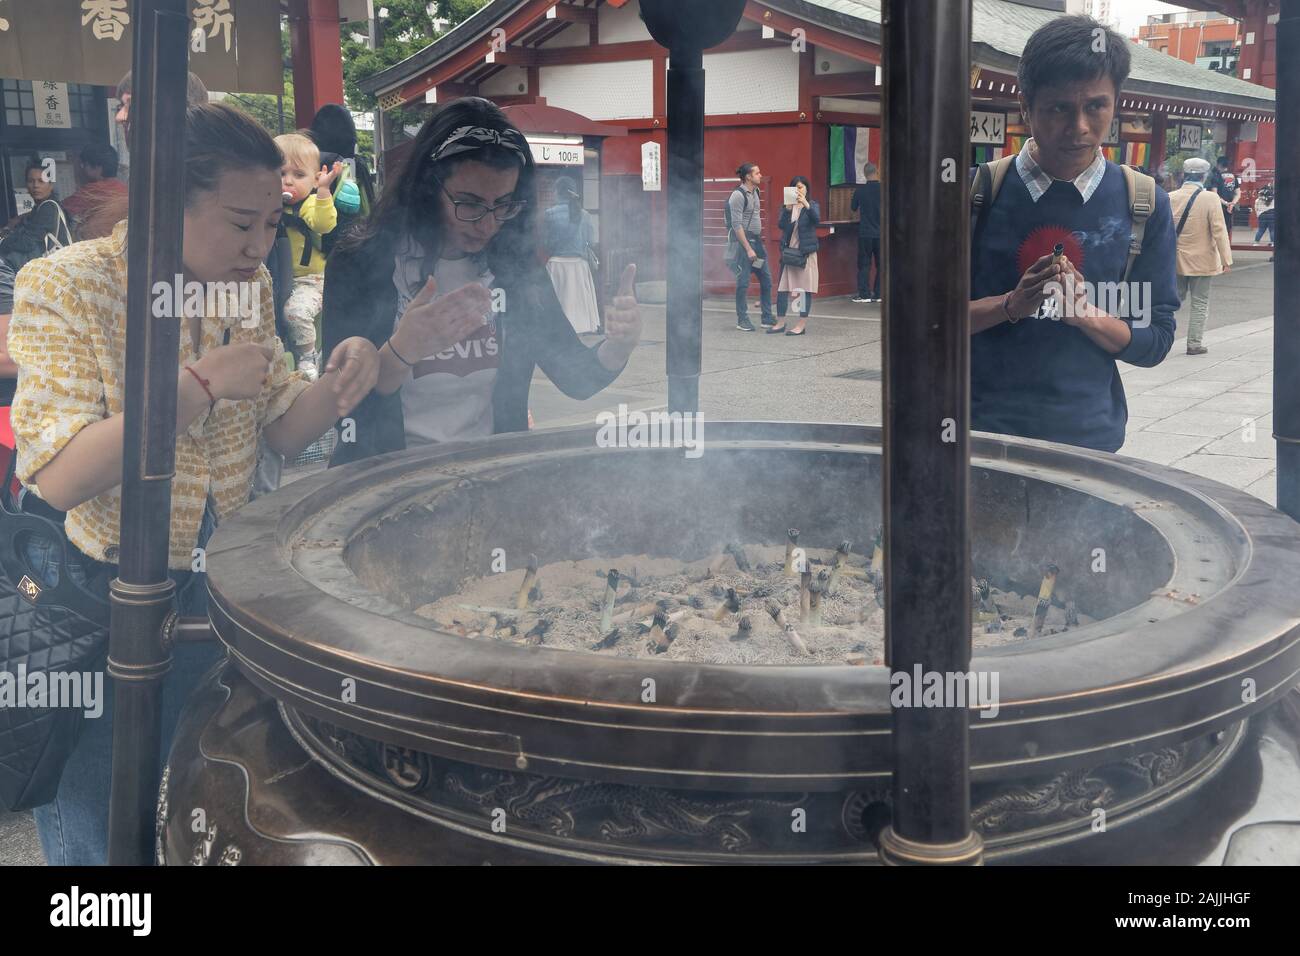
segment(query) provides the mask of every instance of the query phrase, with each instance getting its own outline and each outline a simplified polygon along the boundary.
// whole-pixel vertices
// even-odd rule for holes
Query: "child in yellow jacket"
[[[343,163],[336,163],[332,169],[322,166],[318,147],[307,137],[297,132],[274,138],[286,159],[281,174],[285,205],[285,216],[294,264],[294,288],[285,305],[285,316],[291,340],[288,344],[297,366],[310,379],[316,379],[318,365],[315,319],[322,310],[325,257],[321,249],[321,237],[333,231],[339,221],[330,186],[343,170]]]

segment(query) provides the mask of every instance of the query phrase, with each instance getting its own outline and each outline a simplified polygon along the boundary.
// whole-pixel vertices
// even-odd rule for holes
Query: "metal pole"
[[[1274,316],[1274,436],[1277,442],[1277,508],[1300,521],[1300,379],[1294,372],[1300,365],[1300,235],[1300,0],[1282,0],[1277,26],[1275,227]]]
[[[162,639],[163,624],[171,610],[174,585],[168,577],[171,480],[174,473],[179,327],[177,319],[153,319],[149,294],[156,280],[171,284],[182,269],[185,98],[188,44],[187,0],[139,0],[135,6],[131,148],[134,165],[129,205],[126,380],[134,384],[126,393],[118,577],[111,584],[111,630],[108,674],[116,682],[108,861],[114,865],[143,865],[152,861],[160,754],[162,681],[172,662]]]
[[[702,364],[702,308],[704,93],[703,53],[699,46],[671,49],[665,90],[668,128],[667,195],[667,301],[666,368],[668,379],[668,411],[691,413],[699,410],[699,380]]]
[[[923,674],[966,674],[971,656],[969,501],[969,309],[968,164],[970,0],[887,0],[883,8],[884,226],[884,438],[885,616],[891,677],[900,674],[913,686]],[[982,861],[982,840],[970,830],[968,708],[946,699],[940,707],[893,707],[893,821],[881,834],[880,851],[884,863],[976,864]]]

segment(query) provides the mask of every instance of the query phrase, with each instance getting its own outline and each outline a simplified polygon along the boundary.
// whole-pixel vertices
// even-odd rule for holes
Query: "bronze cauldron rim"
[[[473,642],[351,603],[321,589],[357,588],[340,563],[310,580],[301,572],[303,551],[339,557],[345,541],[333,532],[360,525],[436,483],[471,482],[481,469],[594,451],[593,428],[583,426],[403,452],[306,478],[250,505],[223,525],[207,554],[214,626],[249,679],[288,705],[398,745],[486,765],[679,787],[738,789],[835,788],[883,778],[890,770],[887,672],[882,668],[697,665],[625,659]],[[1191,555],[1195,537],[1209,532],[1232,556],[1227,585],[1201,604],[1154,623],[1137,623],[1145,605],[1030,650],[976,656],[973,667],[1002,673],[1002,711],[990,721],[972,714],[972,765],[975,779],[1040,772],[1155,748],[1222,729],[1272,701],[1300,673],[1300,594],[1288,585],[1300,570],[1300,526],[1252,496],[1164,466],[1054,444],[976,434],[972,440],[972,467],[1001,469],[1085,489],[1109,486],[1136,501],[1160,499],[1159,519],[1176,555]],[[802,447],[857,455],[880,447],[880,428],[837,424],[710,422],[710,447]],[[640,700],[646,677],[656,680],[656,702]],[[345,516],[313,541],[324,515]],[[1243,677],[1255,679],[1255,698],[1242,701]],[[355,700],[346,694],[345,679],[355,682]]]

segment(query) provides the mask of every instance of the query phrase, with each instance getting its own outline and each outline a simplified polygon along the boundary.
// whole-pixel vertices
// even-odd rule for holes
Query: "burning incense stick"
[[[740,610],[740,602],[738,597],[734,588],[728,587],[726,593],[726,598],[714,612],[714,620],[720,622],[730,613],[734,613]]]
[[[822,620],[822,599],[829,587],[831,573],[829,569],[824,568],[818,572],[815,580],[811,583],[809,591],[809,618],[808,623],[812,626],[821,626]]]
[[[789,620],[784,608],[774,599],[768,599],[766,606],[768,612],[782,629],[786,640],[796,652],[809,657],[810,653],[806,645]]]
[[[742,547],[735,543],[729,543],[724,549],[724,554],[730,555],[734,560],[739,571],[747,573],[751,571],[751,566],[746,554]]]
[[[607,649],[614,646],[623,634],[620,628],[614,628],[607,633],[596,643],[592,647],[593,650],[600,650]]]
[[[649,634],[650,638],[647,649],[656,654],[664,653],[669,648],[673,639],[666,630],[667,622],[665,616],[661,613],[655,613]]]
[[[1070,600],[1065,603],[1065,623],[1067,627],[1074,627],[1079,626],[1079,619],[1076,606],[1074,601]]]
[[[544,635],[550,627],[551,622],[545,619],[540,619],[525,633],[524,638],[525,643],[529,645],[536,646],[542,644]]]
[[[1029,637],[1036,637],[1043,627],[1050,604],[1059,569],[1055,564],[1050,564],[1046,567],[1040,587],[1039,599],[1035,611],[1033,622],[1029,631]]]
[[[788,539],[786,547],[784,571],[785,575],[792,575],[795,573],[794,562],[794,552],[799,535],[798,529],[790,528],[787,532]]]
[[[608,632],[612,625],[613,608],[619,581],[619,572],[612,568],[608,571],[600,625],[600,631],[604,633]]]
[[[1056,243],[1052,252],[1052,264],[1054,265],[1059,263],[1063,257],[1064,249],[1063,243]]]
[[[517,595],[516,602],[516,608],[521,610],[529,607],[530,601],[534,598],[533,591],[537,577],[538,559],[535,554],[529,554],[524,578]]]
[[[851,543],[847,540],[843,540],[835,552],[826,593],[833,593],[837,587],[839,579],[851,548]]]
[[[737,626],[737,632],[732,636],[732,640],[748,640],[752,635],[752,621],[748,615],[744,615],[739,618]]]
[[[883,587],[883,523],[878,528],[873,545],[872,557],[870,567],[870,581],[878,588]]]

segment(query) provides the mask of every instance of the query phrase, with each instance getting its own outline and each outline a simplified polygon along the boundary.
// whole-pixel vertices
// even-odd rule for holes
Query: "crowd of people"
[[[528,428],[528,391],[538,366],[566,395],[591,397],[618,377],[640,337],[640,315],[634,295],[635,265],[628,265],[601,324],[605,337],[589,345],[580,340],[556,293],[534,237],[536,171],[527,141],[494,104],[479,98],[460,99],[435,112],[418,133],[410,158],[374,204],[343,229],[338,208],[343,166],[337,145],[307,131],[275,139],[246,113],[203,96],[186,110],[182,265],[186,284],[243,284],[256,290],[252,316],[205,305],[183,317],[177,384],[176,441],[168,563],[181,614],[203,614],[208,592],[192,561],[219,523],[251,499],[267,456],[292,457],[332,427],[340,431],[331,465],[427,443],[471,439]],[[71,232],[18,265],[7,312],[7,361],[17,380],[11,404],[13,482],[0,489],[8,508],[56,521],[64,540],[32,537],[25,546],[25,573],[40,586],[53,586],[64,575],[93,599],[105,603],[118,558],[125,377],[127,230],[125,192],[102,184],[116,158],[97,148],[82,154],[82,199]],[[86,722],[67,756],[54,800],[34,810],[46,861],[62,864],[104,863],[106,856],[113,704],[110,682],[102,718]],[[164,755],[184,700],[219,653],[215,644],[179,644],[164,694]],[[36,169],[28,177],[38,216],[47,200],[64,212]],[[129,86],[118,119],[129,125]],[[114,210],[119,214],[105,234],[100,223]],[[89,221],[94,238],[74,234]]]

